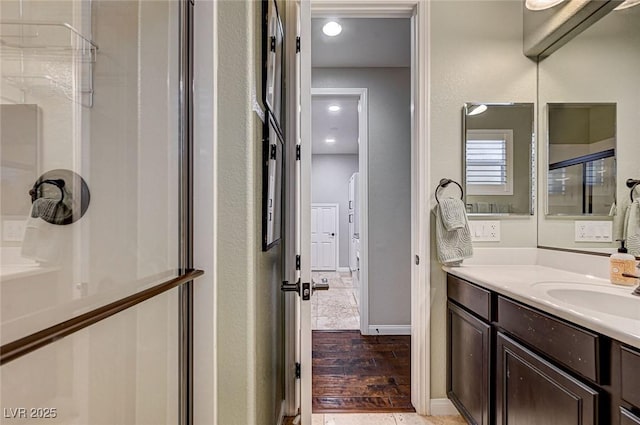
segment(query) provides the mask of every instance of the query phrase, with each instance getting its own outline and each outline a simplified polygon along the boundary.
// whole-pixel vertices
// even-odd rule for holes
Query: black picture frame
[[[262,0],[263,18],[263,26],[262,30],[263,42],[262,57],[263,55],[262,89],[263,101],[266,108],[272,115],[281,134],[284,134],[283,93],[284,83],[283,79],[284,57],[283,51],[284,47],[284,31],[275,0]]]
[[[284,141],[282,135],[277,127],[275,120],[271,113],[267,111],[265,122],[263,129],[263,179],[262,184],[263,188],[262,201],[262,247],[263,251],[267,251],[279,243],[281,239],[282,232],[284,173],[283,174],[285,160],[284,151]]]

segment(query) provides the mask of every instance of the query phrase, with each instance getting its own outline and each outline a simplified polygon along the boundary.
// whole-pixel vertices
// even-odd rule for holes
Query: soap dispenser
[[[623,276],[623,273],[630,274],[635,274],[635,257],[629,254],[625,245],[625,240],[617,240],[622,243],[620,248],[618,248],[617,253],[615,253],[610,256],[610,281],[615,284],[631,286],[636,283],[636,278],[628,277]]]

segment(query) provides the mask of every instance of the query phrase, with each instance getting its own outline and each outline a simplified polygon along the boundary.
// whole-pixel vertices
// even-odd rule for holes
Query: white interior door
[[[313,204],[311,210],[311,266],[312,270],[336,270],[338,247],[337,243],[338,239],[337,235],[338,229],[337,219],[338,217],[338,204]]]

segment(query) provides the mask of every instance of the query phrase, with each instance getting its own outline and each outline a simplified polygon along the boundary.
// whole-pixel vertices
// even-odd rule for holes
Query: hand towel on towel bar
[[[626,244],[629,254],[636,256],[640,256],[640,199],[636,199],[628,206],[625,216],[625,234]]]
[[[436,243],[438,260],[443,264],[453,266],[460,265],[464,259],[472,257],[473,252],[469,227],[464,203],[460,199],[454,198],[443,198],[436,207]]]

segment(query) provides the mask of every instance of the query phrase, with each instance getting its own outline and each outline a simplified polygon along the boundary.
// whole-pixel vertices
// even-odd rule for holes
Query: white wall
[[[349,214],[348,204],[349,198],[349,180],[353,173],[358,172],[358,155],[350,155],[346,154],[336,155],[327,155],[317,154],[312,156],[312,203],[339,203],[339,267],[349,267],[349,252],[350,240],[348,216]]]
[[[410,113],[411,87],[410,68],[314,68],[312,74],[312,88],[368,88],[369,131],[368,136],[369,206],[368,212],[369,248],[369,325],[410,325],[411,268],[411,166],[411,118]]]
[[[460,181],[462,177],[461,109],[464,102],[536,102],[536,64],[522,54],[522,2],[511,1],[436,1],[432,2],[430,14],[431,44],[430,82],[431,90],[431,116],[429,133],[431,141],[430,168],[431,182],[437,182],[440,178],[447,177]],[[446,313],[446,294],[445,275],[435,256],[436,250],[432,240],[431,277],[432,298],[431,329],[431,398],[446,397]],[[502,241],[498,243],[486,243],[477,245],[520,247],[536,247],[536,222],[534,217],[501,220]],[[432,236],[434,234],[432,217]]]

